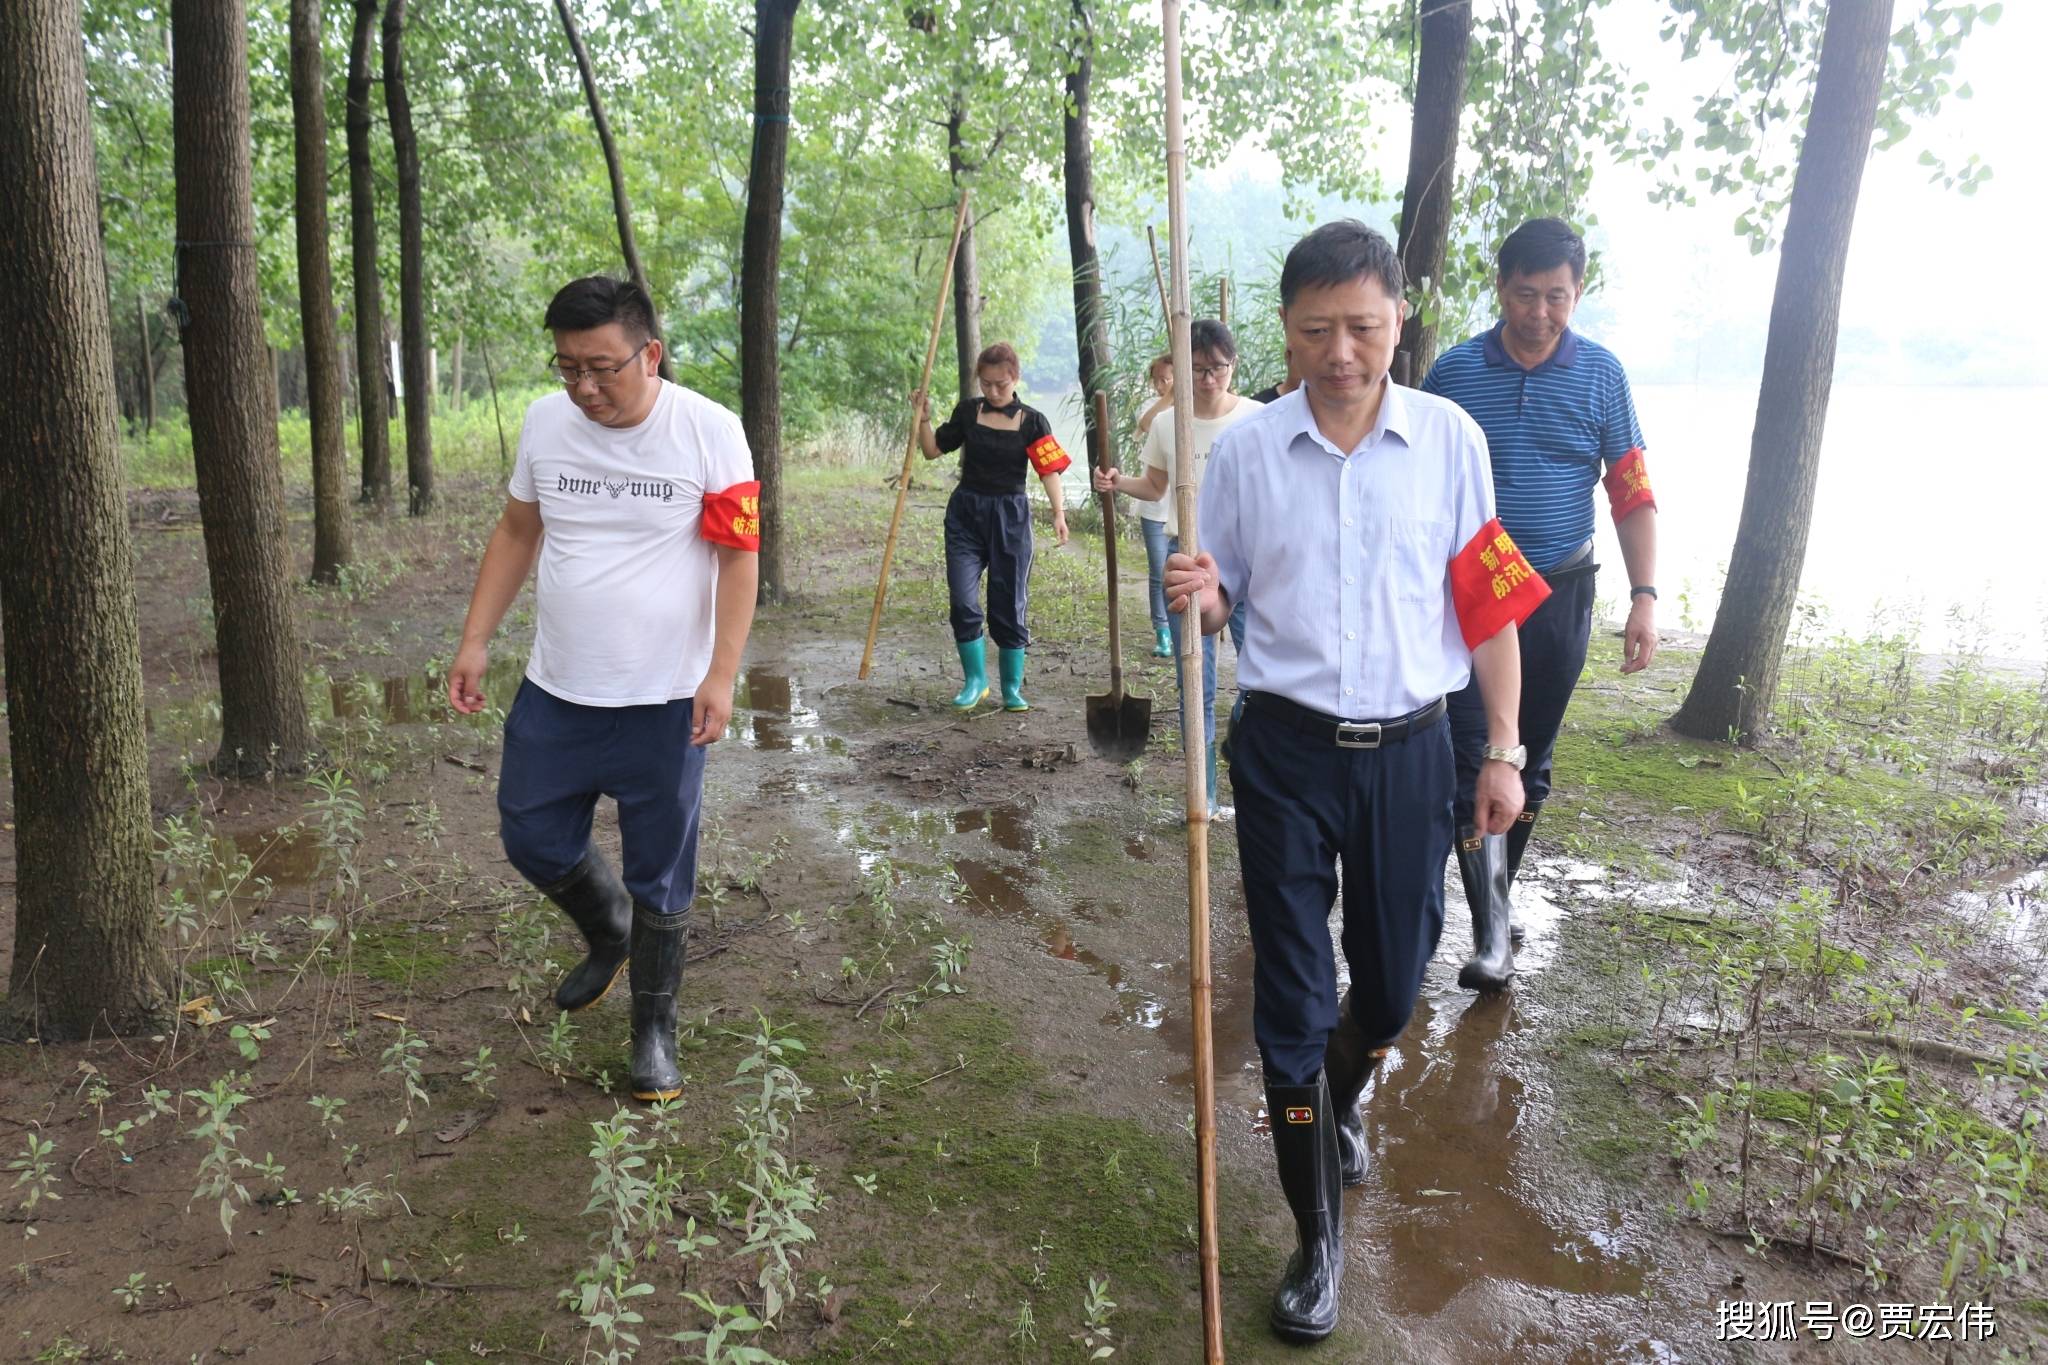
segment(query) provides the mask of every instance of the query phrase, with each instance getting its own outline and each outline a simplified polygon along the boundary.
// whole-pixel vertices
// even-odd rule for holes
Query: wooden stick
[[[1156,237],[1152,226],[1148,223],[1147,232],[1155,278],[1162,309],[1162,316],[1167,320],[1170,330],[1172,310],[1168,295],[1168,290],[1161,263]]]
[[[870,675],[874,648],[885,601],[887,582],[919,445],[919,429],[926,410],[913,404],[909,435],[894,508],[885,545],[858,678],[865,681]],[[955,260],[969,206],[969,190],[962,188],[951,240],[939,282],[921,375],[917,392],[928,402],[928,387],[935,360]]]
[[[1219,294],[1218,305],[1218,320],[1228,326],[1230,313],[1230,284],[1227,275],[1218,279]]]
[[[1193,1028],[1199,1252],[1205,1363],[1219,1365],[1224,1360],[1216,1210],[1215,1117],[1207,835],[1209,814],[1206,753],[1209,724],[1204,698],[1200,594],[1191,594],[1186,606],[1178,660],[1182,697],[1188,863],[1190,1003]],[[1166,136],[1171,253],[1170,346],[1174,376],[1175,500],[1181,554],[1197,555],[1197,492],[1194,481],[1193,384],[1191,351],[1181,67],[1181,0],[1161,0],[1164,35]]]
[[[1112,705],[1120,708],[1124,698],[1124,685],[1121,667],[1117,553],[1116,544],[1115,493],[1101,493],[1107,579],[1108,639],[1111,667],[1111,683],[1110,694]],[[1095,464],[1106,472],[1117,467],[1111,452],[1108,394],[1098,389],[1093,402],[1097,450]]]

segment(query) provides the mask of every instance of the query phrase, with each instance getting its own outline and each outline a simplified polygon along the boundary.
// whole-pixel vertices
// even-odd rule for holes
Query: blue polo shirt
[[[1451,400],[1473,418],[1486,435],[1499,518],[1529,561],[1541,571],[1552,568],[1594,535],[1594,492],[1604,470],[1644,444],[1626,376],[1618,359],[1605,348],[1567,329],[1549,359],[1525,370],[1506,352],[1498,325],[1440,355],[1420,388]]]

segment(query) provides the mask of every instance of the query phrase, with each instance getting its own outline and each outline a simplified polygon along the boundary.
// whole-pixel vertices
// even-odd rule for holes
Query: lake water
[[[2048,537],[2038,523],[2048,516],[2048,460],[2041,425],[2048,387],[1873,387],[1838,384],[1833,388],[1801,592],[1829,630],[1859,633],[1877,621],[1917,620],[1923,649],[1950,650],[1979,645],[1996,658],[2048,659]],[[1704,633],[1711,626],[1742,505],[1758,389],[1753,385],[1644,385],[1634,390],[1659,506],[1660,625]],[[1624,615],[1625,572],[1604,501],[1597,493],[1603,615]],[[1084,450],[1078,405],[1066,394],[1044,406],[1070,453]],[[1087,479],[1070,476],[1069,501],[1087,497]]]

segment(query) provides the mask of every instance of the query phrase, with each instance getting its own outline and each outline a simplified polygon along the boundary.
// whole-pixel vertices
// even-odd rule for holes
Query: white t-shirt
[[[740,419],[722,405],[664,380],[649,417],[630,429],[611,429],[585,416],[564,391],[545,396],[528,407],[508,491],[515,500],[538,503],[544,530],[536,589],[537,629],[526,678],[562,700],[598,707],[656,704],[693,696],[709,667],[713,649],[717,548],[699,532],[704,498],[755,478]]]
[[[1169,536],[1179,536],[1177,510],[1172,485],[1176,452],[1173,409],[1159,413],[1149,429],[1144,448],[1145,463],[1148,469],[1164,469],[1168,476],[1168,491],[1159,503]],[[1263,405],[1247,397],[1238,396],[1232,409],[1214,419],[1194,418],[1192,424],[1194,448],[1194,482],[1199,492],[1210,452],[1217,438],[1226,430],[1260,410]]]

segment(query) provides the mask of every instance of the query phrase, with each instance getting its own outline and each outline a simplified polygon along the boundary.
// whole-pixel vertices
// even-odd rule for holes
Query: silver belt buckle
[[[1382,725],[1375,722],[1354,724],[1339,723],[1336,729],[1336,744],[1340,747],[1355,749],[1378,749],[1381,745]]]

